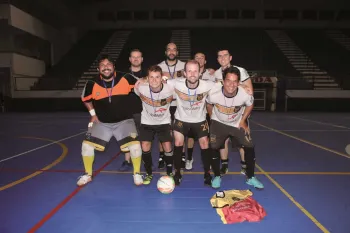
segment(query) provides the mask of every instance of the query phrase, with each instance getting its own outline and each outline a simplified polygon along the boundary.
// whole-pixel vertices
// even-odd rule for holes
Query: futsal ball
[[[157,183],[157,187],[160,192],[164,194],[170,194],[175,188],[175,184],[173,178],[169,176],[163,176],[161,177],[160,177]]]

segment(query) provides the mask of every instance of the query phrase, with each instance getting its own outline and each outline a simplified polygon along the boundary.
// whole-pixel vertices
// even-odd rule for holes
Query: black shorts
[[[254,147],[253,143],[251,139],[250,135],[246,135],[244,130],[229,126],[214,120],[211,121],[210,130],[210,144],[211,148],[216,149],[222,149],[225,142],[227,138],[231,138],[232,141],[237,141],[239,147]]]
[[[183,122],[176,119],[175,119],[173,127],[173,130],[179,132],[185,136],[185,137],[188,136],[188,135],[191,130],[193,134],[193,138],[197,138],[198,139],[207,136],[209,136],[209,126],[207,121],[206,120],[202,122],[196,123]]]
[[[191,138],[195,140],[198,140],[198,138],[196,138],[194,133],[193,130],[190,129],[187,136],[189,138]],[[210,119],[209,114],[207,114],[206,119],[209,125]],[[209,130],[210,132],[210,127]]]
[[[238,140],[237,140],[233,138],[234,139],[231,139],[232,148],[241,148],[240,144],[239,144]],[[248,126],[248,128],[250,128],[249,121],[249,116],[246,121],[246,122]],[[224,148],[223,146],[222,150]]]
[[[171,122],[173,123],[175,119],[175,115],[174,117],[176,110],[177,107],[175,106],[170,106],[170,110],[169,108],[171,116]]]
[[[138,113],[133,115],[133,119],[135,123],[136,128],[139,134],[139,130],[141,123],[141,113]]]
[[[153,125],[149,125],[141,124],[139,129],[140,133],[139,138],[140,141],[145,141],[152,142],[154,139],[154,137],[156,134],[160,142],[172,142],[171,127],[171,125],[169,124]]]

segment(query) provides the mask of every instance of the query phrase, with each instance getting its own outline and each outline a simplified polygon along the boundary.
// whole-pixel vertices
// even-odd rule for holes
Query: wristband
[[[91,116],[95,116],[96,114],[94,109],[91,109],[89,112]]]

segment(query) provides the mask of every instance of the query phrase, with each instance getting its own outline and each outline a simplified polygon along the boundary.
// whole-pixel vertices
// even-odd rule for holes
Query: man
[[[168,79],[172,80],[178,78],[183,77],[183,72],[185,63],[178,59],[178,52],[179,54],[177,47],[175,43],[168,43],[165,52],[166,60],[165,60],[158,64],[161,68],[164,76]],[[164,152],[162,147],[160,143],[159,145],[159,149],[160,151],[158,168],[163,169],[164,167],[164,162],[163,158],[164,156]],[[171,105],[170,110],[172,122],[174,121],[174,114],[176,110],[176,100],[174,99]],[[183,150],[182,157],[182,168],[186,167],[185,166],[185,153]]]
[[[205,68],[206,62],[206,58],[204,54],[204,53],[199,52],[194,55],[194,60],[198,62],[200,66],[200,76],[199,78],[203,80],[215,82],[216,80],[214,75],[211,75],[209,70]],[[193,134],[191,131],[188,136],[187,147],[187,157],[185,166],[186,170],[192,170],[193,166],[193,155],[194,139]],[[207,120],[209,123],[209,119],[207,116]]]
[[[151,144],[156,134],[164,149],[164,159],[167,170],[167,175],[172,176],[173,156],[172,145],[170,108],[173,98],[174,89],[167,84],[163,84],[162,71],[159,66],[151,66],[148,71],[148,83],[142,83],[135,88],[135,92],[140,98],[142,100],[143,106],[140,129],[140,138],[142,149],[142,159],[144,163],[146,174],[143,184],[147,185],[150,184],[153,178],[152,171],[152,163]]]
[[[216,171],[213,181],[210,174],[211,152],[209,146],[208,136],[209,132],[208,122],[206,120],[206,107],[205,100],[208,93],[214,84],[212,82],[201,80],[199,78],[199,72],[200,68],[198,62],[194,60],[186,61],[184,72],[185,78],[173,79],[166,82],[174,87],[175,97],[177,101],[177,108],[175,114],[175,119],[173,127],[175,141],[174,152],[174,161],[175,171],[174,180],[176,185],[180,185],[182,178],[181,172],[182,152],[185,138],[190,130],[193,132],[194,136],[198,139],[201,150],[201,154],[204,170],[204,184],[210,185],[214,188],[219,188],[221,183],[220,170]]]
[[[225,69],[231,66],[231,63],[232,57],[229,51],[225,49],[223,49],[218,51],[218,57],[217,59],[221,67],[217,70],[216,70],[214,74],[217,80],[222,80],[223,78],[223,73]],[[246,91],[252,95],[253,95],[253,87],[252,82],[248,73],[244,68],[236,66],[233,66],[240,70],[241,78],[240,82],[241,86],[245,88]],[[226,174],[228,171],[228,161],[229,163],[228,154],[228,139],[225,143],[225,147],[220,151],[221,155],[222,166],[221,171],[222,175]],[[245,170],[246,166],[245,162],[244,151],[241,147],[239,150],[241,158],[241,173],[245,175]],[[233,146],[237,149],[236,141],[232,141]],[[248,117],[247,119],[247,123],[249,126]]]
[[[251,113],[253,108],[254,97],[250,95],[241,87],[239,87],[240,77],[240,70],[236,67],[231,66],[225,70],[223,78],[223,85],[216,85],[209,93],[207,100],[208,106],[207,104],[208,111],[211,117],[210,134],[210,144],[214,154],[212,166],[214,171],[218,170],[220,167],[220,148],[224,145],[227,138],[232,138],[238,141],[239,146],[244,150],[246,166],[246,173],[247,179],[246,183],[253,186],[258,189],[263,189],[264,187],[262,183],[254,176],[255,171],[255,152],[253,143],[251,139],[249,129],[246,120]]]
[[[129,73],[125,75],[130,80],[130,84],[134,85],[137,81],[138,79],[143,78],[147,76],[147,74],[142,68],[143,57],[141,51],[137,49],[134,49],[130,51],[129,61],[131,65],[129,69]],[[129,105],[134,107],[133,108],[134,112],[133,117],[137,129],[139,128],[141,119],[142,104],[140,98],[133,93],[131,93]],[[125,152],[125,159],[120,168],[119,167],[119,171],[128,171],[132,170],[132,165],[131,161],[130,152]]]
[[[85,174],[79,177],[77,184],[79,187],[85,185],[92,181],[92,170],[94,159],[94,150],[103,151],[113,135],[115,137],[122,151],[130,151],[130,154],[134,170],[133,178],[136,185],[140,185],[144,182],[140,174],[141,158],[142,152],[135,124],[132,118],[133,116],[132,106],[129,106],[130,94],[134,86],[130,84],[132,81],[120,74],[115,73],[115,67],[112,59],[107,56],[103,56],[99,61],[99,76],[93,81],[88,81],[86,84],[82,94],[82,100],[91,115],[91,120],[88,132],[82,144],[82,157],[85,169]]]

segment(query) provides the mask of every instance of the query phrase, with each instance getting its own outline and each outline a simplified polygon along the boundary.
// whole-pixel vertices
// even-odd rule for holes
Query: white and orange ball
[[[157,183],[157,187],[160,192],[164,194],[168,194],[172,193],[175,188],[175,183],[173,178],[169,176],[165,175],[167,176],[164,176],[160,177]]]

